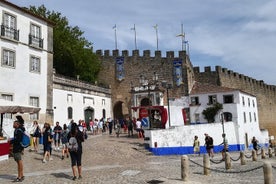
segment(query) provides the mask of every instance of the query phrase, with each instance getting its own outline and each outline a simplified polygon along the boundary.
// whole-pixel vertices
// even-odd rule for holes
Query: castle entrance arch
[[[87,107],[84,111],[84,116],[85,120],[84,118],[87,128],[87,130],[90,131],[90,125],[89,124],[90,120],[94,120],[94,108],[93,108],[89,106],[90,107]]]
[[[117,101],[119,102],[116,102],[113,108],[113,111],[114,119],[123,119],[124,118],[123,113],[123,109],[122,105],[123,107],[123,102],[121,101]]]

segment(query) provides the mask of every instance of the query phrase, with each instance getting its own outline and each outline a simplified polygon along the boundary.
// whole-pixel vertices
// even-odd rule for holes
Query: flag
[[[113,27],[113,29],[116,29],[116,23]]]
[[[153,26],[155,28],[153,29],[158,29],[158,25],[157,24]]]
[[[184,41],[185,44],[189,42],[188,41]]]
[[[176,36],[177,37],[185,37],[185,33],[182,33]]]

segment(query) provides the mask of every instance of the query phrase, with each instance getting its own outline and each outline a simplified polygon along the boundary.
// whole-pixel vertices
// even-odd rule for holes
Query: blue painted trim
[[[179,155],[194,154],[192,146],[187,146],[185,147],[172,147],[154,148],[146,148],[155,155]],[[232,145],[229,145],[229,152],[238,151],[244,151],[245,149],[245,145],[243,144],[236,144]],[[223,147],[222,145],[220,146],[214,146],[214,153],[218,153],[222,151]],[[200,146],[200,153],[202,154],[207,153],[205,148],[204,146]],[[269,145],[265,144],[261,146],[267,147]]]

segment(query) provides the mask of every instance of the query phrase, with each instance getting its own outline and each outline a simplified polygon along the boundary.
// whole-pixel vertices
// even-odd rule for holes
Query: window
[[[252,122],[252,119],[251,112],[249,112],[249,121]]]
[[[72,94],[67,94],[67,102],[73,102],[73,99]]]
[[[3,66],[15,67],[15,52],[10,50],[4,49],[3,48],[3,52],[2,65]]]
[[[223,98],[224,103],[233,103],[233,95],[224,95]]]
[[[244,119],[244,123],[246,123],[246,113],[245,112],[243,113]]]
[[[105,105],[105,99],[102,99],[102,105]]]
[[[248,105],[250,108],[250,98],[248,98]]]
[[[40,71],[40,58],[33,56],[31,56],[30,61],[30,70],[31,72],[35,72],[39,73]]]
[[[30,105],[32,106],[39,107],[39,98],[37,97],[30,97]],[[39,113],[33,113],[35,114],[30,114],[30,118],[31,120],[35,120],[39,119],[39,115],[38,117]]]
[[[244,107],[245,105],[245,101],[243,96],[242,98],[242,103]]]
[[[195,96],[197,97],[191,97],[191,105],[200,105],[199,102],[199,97]]]
[[[255,101],[253,99],[252,102],[253,107],[255,107]]]
[[[3,18],[3,24],[1,26],[1,36],[3,36],[10,39],[19,41],[19,32],[20,31],[16,30],[17,25],[16,24],[16,17],[11,15],[7,13],[4,13]]]
[[[85,104],[92,105],[90,104],[94,105],[94,98],[90,97],[83,97],[83,103]]]
[[[13,95],[7,94],[1,94],[1,98],[8,101],[13,101]],[[4,118],[12,119],[12,113],[5,113],[3,117]]]
[[[67,112],[68,110],[68,114],[66,115],[68,115],[68,119],[72,119],[73,117],[73,111],[72,107],[68,107]]]
[[[208,102],[209,105],[217,103],[217,99],[216,95],[211,95],[209,96],[208,97],[208,101],[209,103]]]
[[[227,122],[232,121],[232,113],[228,112],[224,112],[223,114],[224,118],[224,121]]]
[[[39,26],[32,24],[31,25],[29,39],[29,44],[36,47],[43,48],[43,39],[41,39],[41,28]]]
[[[256,122],[257,121],[256,117],[256,113],[254,111],[254,121]]]

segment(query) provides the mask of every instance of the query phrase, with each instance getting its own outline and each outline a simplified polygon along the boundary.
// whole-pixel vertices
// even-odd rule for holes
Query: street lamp
[[[225,133],[224,128],[224,115],[222,111],[221,115],[221,119],[222,125],[223,135]]]
[[[168,113],[169,127],[171,127],[170,114],[170,110],[169,95],[169,89],[172,89],[172,84],[167,83],[166,81],[162,81],[162,85],[165,89],[166,87],[167,99],[168,109]]]

